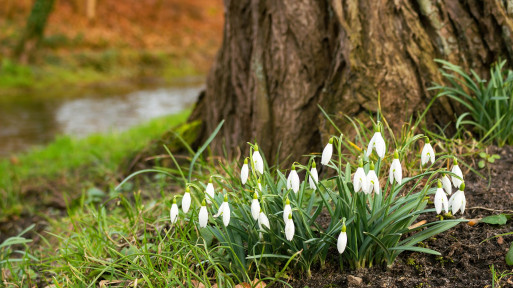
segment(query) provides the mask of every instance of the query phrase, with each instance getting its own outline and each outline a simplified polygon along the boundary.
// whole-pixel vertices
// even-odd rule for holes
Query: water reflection
[[[48,100],[34,99],[30,97],[16,97],[16,99],[0,103],[0,155],[4,156],[27,149],[31,146],[45,144],[54,139],[56,134],[63,134],[83,137],[92,133],[114,131],[121,131],[152,118],[166,115],[178,112],[192,105],[201,89],[196,82],[184,87],[174,87],[143,90],[128,94],[105,97],[98,95],[89,95],[73,99]]]

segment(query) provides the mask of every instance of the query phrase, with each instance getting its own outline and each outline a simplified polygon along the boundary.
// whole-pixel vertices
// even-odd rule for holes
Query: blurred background
[[[58,135],[70,135],[74,137],[83,137],[93,133],[121,131],[153,118],[186,110],[194,103],[222,40],[223,5],[221,0],[129,0],[125,1],[107,0],[2,0],[0,7],[0,157],[4,158],[22,151],[51,142]]]

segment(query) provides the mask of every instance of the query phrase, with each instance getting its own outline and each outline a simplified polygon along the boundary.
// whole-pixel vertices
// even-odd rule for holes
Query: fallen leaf
[[[420,226],[425,224],[426,223],[428,222],[425,220],[421,220],[423,221],[420,221],[408,227],[409,230],[412,230]]]
[[[474,226],[478,224],[479,223],[479,219],[472,219],[470,220],[466,223],[470,226]]]
[[[504,242],[504,240],[502,236],[499,236],[497,239],[497,243],[500,245],[502,245]]]

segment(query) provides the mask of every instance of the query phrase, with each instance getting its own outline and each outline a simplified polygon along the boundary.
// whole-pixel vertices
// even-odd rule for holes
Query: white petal
[[[347,243],[347,233],[345,232],[341,232],[338,238],[337,243],[337,248],[339,253],[342,254],[344,251],[346,247]]]
[[[186,213],[188,212],[191,205],[191,196],[189,192],[186,192],[183,197],[182,200],[182,209],[184,213]]]
[[[309,182],[310,188],[315,190],[316,188],[316,184],[318,181],[318,174],[316,168],[311,168],[311,172],[310,170],[311,176],[309,178]]]
[[[446,176],[448,175],[444,175],[441,180],[443,187],[443,188],[448,195],[451,195],[452,193],[452,185],[450,179]]]
[[[296,194],[299,190],[300,182],[299,177],[296,171],[297,170],[291,170],[291,171],[289,174],[287,181],[287,189],[292,189]]]
[[[241,170],[241,181],[243,185],[247,182],[249,174],[249,168],[248,164],[244,164]]]
[[[430,146],[430,154],[429,152],[431,163],[433,164],[435,161],[435,152],[431,145]]]
[[[261,174],[263,174],[264,166],[263,160],[259,152],[260,151],[254,151],[252,158],[253,158],[253,163],[256,170]]]
[[[226,202],[225,202],[226,204],[223,210],[223,223],[225,227],[229,225],[230,219],[230,208],[228,203]]]
[[[208,220],[208,212],[206,206],[201,206],[200,211],[198,216],[199,220],[200,227],[203,228],[207,226]]]
[[[353,177],[353,184],[355,192],[359,192],[360,190],[364,188],[365,184],[363,184],[367,182],[367,178],[365,174],[365,172],[362,167],[358,167]]]
[[[218,217],[222,214],[223,214],[225,207],[228,205],[227,202],[223,202],[219,207],[218,213],[217,213],[214,215],[212,216],[216,218]]]
[[[262,212],[259,213],[258,221],[260,229],[263,229],[261,228],[266,227],[268,229],[270,229],[270,224],[267,216]]]
[[[428,161],[429,157],[428,155],[429,151],[428,146],[430,146],[430,144],[428,143],[426,143],[423,148],[421,152],[421,164],[422,166],[426,164]]]
[[[440,214],[442,210],[444,204],[443,201],[443,196],[445,196],[445,193],[444,193],[442,188],[438,188],[435,195],[434,199],[434,203],[435,209],[437,214]]]
[[[285,227],[285,231],[286,239],[289,241],[291,241],[293,238],[295,231],[295,229],[294,224],[292,219],[287,219],[287,221]]]
[[[291,212],[291,206],[289,205],[285,205],[283,213],[283,218],[285,223],[287,223],[289,215]]]
[[[381,159],[383,159],[385,155],[386,149],[386,145],[381,133],[380,132],[376,132],[375,135],[377,134],[376,138],[375,143],[376,152]]]
[[[446,214],[448,213],[449,209],[449,205],[447,197],[445,193],[443,193],[442,200],[443,206]]]
[[[379,180],[374,170],[369,170],[369,172],[367,175],[367,183],[364,187],[368,189],[363,191],[366,193],[369,194],[374,190],[374,192],[378,194],[380,193]]]
[[[458,165],[454,165],[451,171],[453,173],[460,177],[460,180],[459,178],[452,176],[451,175],[452,181],[453,183],[456,188],[459,189],[463,181],[461,179],[462,179],[463,179],[463,175],[461,170]]]
[[[400,162],[399,159],[395,159],[394,161],[396,161],[396,165],[394,175],[395,179],[399,185],[400,184],[402,183],[402,167]]]
[[[463,191],[459,190],[453,195],[454,197],[452,204],[452,214],[455,215],[462,207],[464,199],[464,196]],[[464,212],[464,208],[463,206],[463,210]],[[452,196],[451,198],[453,198]]]
[[[325,147],[322,154],[321,163],[323,165],[327,165],[331,159],[333,151],[333,145],[330,143],[328,143]]]
[[[209,182],[207,185],[206,190],[206,202],[210,204],[212,199],[214,198],[215,194],[215,192],[213,184]]]
[[[257,220],[260,213],[260,205],[258,199],[254,199],[252,200],[251,209],[251,213],[254,220]]]
[[[368,145],[367,151],[366,152],[366,156],[369,157],[372,153],[372,148],[373,150],[376,144],[376,139],[378,132],[375,132],[375,133],[371,139]]]
[[[170,215],[171,223],[173,224],[177,222],[177,217],[179,212],[178,207],[176,203],[173,203],[170,211]]]

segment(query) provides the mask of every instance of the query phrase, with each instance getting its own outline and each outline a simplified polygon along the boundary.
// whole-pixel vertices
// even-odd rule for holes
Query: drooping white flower
[[[263,159],[260,154],[258,149],[258,145],[255,145],[255,149],[253,154],[252,157],[254,168],[257,171],[261,174],[263,174],[264,168],[264,164]]]
[[[290,213],[286,222],[285,229],[285,234],[286,238],[288,241],[292,241],[295,231],[294,223],[292,217],[292,213]]]
[[[288,221],[289,215],[290,213],[291,215],[291,208],[289,199],[287,197],[286,202],[283,213],[284,224],[285,223]]]
[[[199,224],[201,228],[205,228],[207,226],[208,222],[208,211],[206,205],[205,200],[203,200],[202,205],[199,212],[198,216],[199,220]]]
[[[463,175],[461,170],[456,159],[454,159],[454,164],[452,168],[451,172],[460,177],[461,178],[454,177],[456,176],[451,176],[452,182],[454,186],[454,187],[459,188],[463,182]]]
[[[389,178],[390,184],[393,184],[394,178],[398,184],[401,184],[402,180],[402,167],[399,159],[397,149],[394,153],[394,158],[391,165],[389,174]]]
[[[435,209],[437,214],[440,214],[442,210],[443,208],[447,214],[449,210],[449,203],[446,195],[442,187],[442,183],[439,179],[437,186],[438,184],[438,187],[435,194],[434,201]]]
[[[223,217],[223,224],[226,226],[228,226],[230,221],[230,208],[228,203],[228,199],[227,195],[224,196],[224,200],[223,202],[219,208],[218,213],[213,216],[215,218],[219,217],[221,214]]]
[[[443,188],[448,195],[451,195],[452,193],[452,186],[451,181],[447,175],[445,173],[441,180]]]
[[[262,210],[259,211],[258,221],[259,229],[263,230],[263,227],[267,227],[265,228],[270,229],[270,224],[268,218]]]
[[[182,209],[184,213],[186,213],[188,212],[191,205],[191,198],[190,191],[189,187],[187,187],[182,199]]]
[[[253,198],[251,206],[251,213],[254,220],[257,220],[260,212],[260,205],[258,199],[257,193],[255,192],[253,196]]]
[[[346,227],[345,222],[342,227],[341,232],[339,235],[337,242],[337,249],[340,254],[341,254],[345,251],[347,243],[347,238]]]
[[[214,187],[212,182],[212,178],[210,178],[209,183],[207,185],[205,193],[206,194],[205,197],[207,203],[209,204],[213,201],[211,200],[214,199],[215,193]]]
[[[300,182],[299,177],[295,169],[295,165],[293,163],[292,168],[292,170],[291,170],[287,179],[287,189],[292,189],[296,194],[299,190]]]
[[[368,158],[371,154],[373,149],[375,149],[378,156],[382,159],[383,159],[386,151],[386,145],[380,130],[379,122],[378,120],[378,124],[376,126],[376,130],[368,145],[366,155]]]
[[[380,194],[380,189],[379,180],[375,172],[374,168],[374,163],[371,163],[369,172],[368,173],[366,177],[367,183],[363,188],[367,188],[365,189],[362,190],[367,194],[371,194],[374,190],[375,193]]]
[[[316,164],[314,160],[312,163],[312,166],[310,172],[311,175],[308,177],[309,181],[310,188],[316,190],[317,186],[316,185],[318,182],[318,175],[316,167]]]
[[[333,138],[331,138],[330,137],[329,142],[325,147],[322,153],[321,162],[322,165],[327,165],[331,159],[333,151]]]
[[[422,166],[431,161],[432,165],[435,161],[435,153],[429,141],[429,139],[425,138],[427,139],[425,144],[421,152],[421,164]]]
[[[177,221],[177,217],[179,213],[178,207],[176,202],[176,198],[173,198],[172,207],[171,205],[170,214],[170,219],[172,224],[175,224]]]
[[[243,185],[247,182],[249,174],[248,158],[247,160],[247,157],[244,161],[244,163],[241,169],[241,181]]]
[[[367,177],[363,168],[363,163],[361,159],[360,160],[359,166],[357,169],[353,177],[353,181],[354,191],[356,192],[363,191],[367,190]]]
[[[465,210],[466,202],[465,194],[464,193],[465,185],[463,182],[460,186],[459,190],[450,197],[449,201],[449,205],[452,209],[452,214],[455,215],[459,210],[463,214]]]

